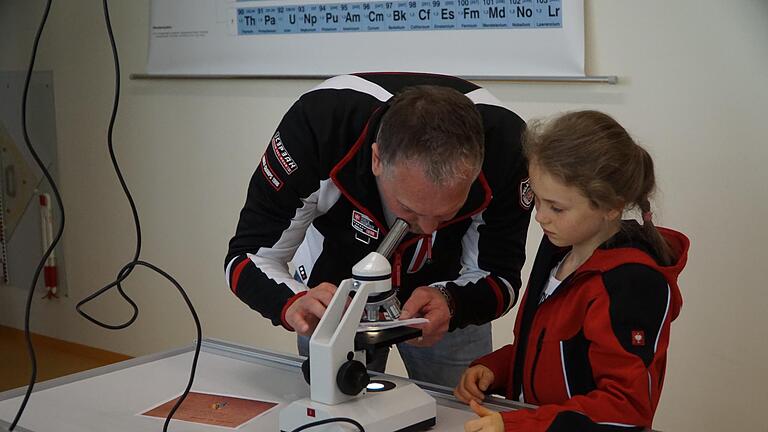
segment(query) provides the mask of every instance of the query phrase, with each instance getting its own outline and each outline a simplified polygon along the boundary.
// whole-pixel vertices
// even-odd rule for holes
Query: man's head
[[[373,145],[372,168],[384,204],[397,216],[409,222],[412,231],[419,233],[432,233],[440,223],[452,219],[466,201],[471,185],[477,177],[482,166],[484,154],[484,135],[481,117],[474,105],[466,96],[451,88],[432,86],[417,86],[405,90],[393,98],[389,108],[382,118],[376,141]]]

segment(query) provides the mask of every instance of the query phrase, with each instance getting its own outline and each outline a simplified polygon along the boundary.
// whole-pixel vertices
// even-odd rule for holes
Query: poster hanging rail
[[[618,77],[614,75],[607,75],[605,76],[460,76],[458,77],[472,81],[498,81],[532,83],[585,83],[618,84]],[[329,75],[235,75],[219,74],[215,75],[199,74],[156,74],[134,73],[130,75],[130,79],[135,80],[157,80],[214,79],[293,79],[322,80],[332,77]]]

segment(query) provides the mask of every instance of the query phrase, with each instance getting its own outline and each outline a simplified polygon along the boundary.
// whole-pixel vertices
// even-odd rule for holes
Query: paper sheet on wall
[[[428,72],[468,76],[584,76],[584,0],[441,0],[363,1],[279,0],[238,1],[234,0],[152,0],[147,72],[152,74],[322,76],[368,71],[403,71]]]

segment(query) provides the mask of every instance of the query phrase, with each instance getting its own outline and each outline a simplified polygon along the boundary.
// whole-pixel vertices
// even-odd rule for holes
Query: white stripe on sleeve
[[[321,83],[309,92],[322,89],[349,89],[358,91],[370,95],[383,102],[385,102],[391,98],[393,94],[382,87],[372,82],[358,76],[350,75],[340,75],[329,79]]]
[[[289,271],[288,262],[292,260],[297,250],[305,239],[305,235],[312,221],[320,215],[325,213],[338,199],[340,195],[339,191],[330,179],[320,181],[320,187],[306,198],[302,199],[303,205],[297,210],[288,227],[272,247],[261,247],[256,254],[248,254],[248,258],[270,279],[278,284],[283,283],[296,293],[306,290],[306,286],[293,278]]]

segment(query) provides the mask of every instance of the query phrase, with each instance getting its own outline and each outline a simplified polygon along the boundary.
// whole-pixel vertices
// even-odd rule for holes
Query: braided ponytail
[[[649,154],[641,146],[636,146],[642,157],[643,163],[643,179],[642,184],[647,186],[643,191],[641,196],[636,202],[641,213],[642,223],[642,232],[647,241],[651,244],[659,260],[662,265],[670,265],[673,260],[673,254],[670,246],[655,226],[652,219],[653,215],[649,198],[649,196],[655,188],[655,180],[653,162]]]

